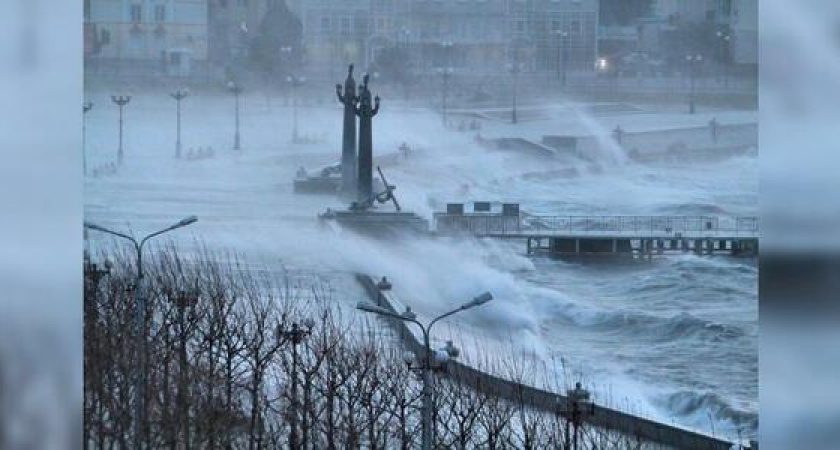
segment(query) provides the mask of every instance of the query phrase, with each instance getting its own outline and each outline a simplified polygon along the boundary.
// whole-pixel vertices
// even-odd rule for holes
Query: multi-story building
[[[732,61],[737,64],[749,66],[757,66],[758,62],[758,0],[733,0],[732,21],[730,26],[731,40],[731,49]]]
[[[206,0],[208,4],[208,56],[211,62],[222,65],[226,64],[247,54],[249,43],[258,30],[263,17],[270,3],[277,0]]]
[[[354,61],[364,66],[370,64],[380,49],[391,46],[404,47],[414,71],[427,71],[443,64],[475,72],[497,72],[513,61],[523,64],[528,71],[553,70],[564,60],[572,70],[590,71],[594,69],[597,44],[598,0],[359,0],[351,2],[340,0],[289,0],[289,6],[302,20],[306,46],[311,66],[334,68],[336,62]]]
[[[184,57],[194,60],[207,60],[207,21],[208,17],[207,0],[85,0],[85,41],[86,56],[100,60],[161,61],[165,67],[168,61],[177,63],[180,67],[180,59]]]

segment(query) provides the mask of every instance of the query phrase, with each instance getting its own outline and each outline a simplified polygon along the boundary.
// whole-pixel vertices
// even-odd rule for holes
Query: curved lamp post
[[[118,152],[117,156],[119,165],[123,163],[124,154],[123,147],[123,126],[124,122],[123,115],[123,110],[126,105],[131,101],[131,96],[120,96],[112,95],[111,98],[113,103],[115,103],[119,108],[119,133]]]
[[[285,80],[292,86],[293,106],[293,128],[292,143],[299,143],[298,124],[298,108],[297,89],[306,82],[306,78],[302,76],[288,75]]]
[[[186,98],[189,94],[189,89],[180,89],[172,93],[169,94],[176,102],[177,106],[176,113],[176,158],[180,158],[182,146],[181,141],[181,101]]]
[[[240,95],[243,91],[242,86],[238,84],[233,81],[228,81],[227,87],[230,92],[234,94],[235,98],[235,121],[234,150],[241,150],[240,139]]]
[[[447,114],[449,82],[455,70],[451,67],[441,67],[436,69],[437,73],[442,76],[442,120],[445,128],[447,124]]]
[[[308,318],[303,321],[302,326],[296,322],[292,323],[291,328],[287,330],[278,325],[277,332],[277,339],[291,342],[292,346],[291,390],[291,399],[289,411],[290,432],[289,437],[289,445],[292,450],[300,447],[300,437],[298,433],[298,418],[299,410],[297,392],[297,374],[298,358],[297,347],[310,335],[315,324],[311,318]]]
[[[557,71],[557,76],[561,81],[561,86],[565,88],[567,81],[567,73],[568,51],[568,39],[569,35],[568,31],[557,29],[552,32],[558,37],[558,53],[557,58],[558,62]]]
[[[697,70],[698,66],[703,62],[703,55],[699,54],[688,54],[686,57],[686,61],[688,62],[690,71],[690,84],[689,107],[689,114],[695,114],[696,110],[695,101],[695,89]]]
[[[433,352],[430,343],[430,332],[435,323],[454,314],[485,304],[493,299],[492,293],[484,292],[470,301],[453,310],[436,317],[426,326],[416,319],[416,314],[408,308],[401,315],[379,306],[360,302],[357,306],[359,310],[397,319],[402,321],[416,324],[423,332],[424,354],[421,358],[408,352],[403,356],[410,369],[421,371],[423,384],[422,393],[423,402],[422,415],[422,450],[431,450],[433,438],[432,429],[432,409],[433,405],[432,378],[432,372],[443,368],[450,358],[457,358],[459,351],[449,341],[444,349]]]
[[[582,423],[582,418],[584,414],[589,415],[594,415],[595,411],[595,404],[591,399],[591,395],[589,391],[583,388],[581,383],[577,382],[574,389],[567,390],[567,399],[564,405],[559,405],[560,415],[566,418],[566,441],[565,450],[573,449],[578,450],[578,445],[579,430]],[[570,422],[574,427],[573,436],[569,440],[569,428]]]
[[[722,31],[717,31],[716,35],[719,40],[720,52],[720,62],[723,66],[724,78],[724,87],[727,88],[729,87],[729,60],[728,56],[730,50],[731,36],[729,33]]]
[[[138,341],[139,353],[138,369],[135,381],[134,406],[135,410],[134,433],[134,448],[139,450],[143,448],[143,431],[142,426],[145,413],[145,372],[146,368],[145,353],[145,305],[144,278],[142,262],[142,251],[145,243],[152,238],[173,230],[190,225],[198,220],[196,216],[189,216],[170,226],[146,236],[139,241],[132,236],[106,228],[90,222],[84,222],[85,228],[113,235],[130,241],[135,248],[137,272],[134,293],[136,308],[136,333]]]
[[[512,88],[512,100],[511,121],[514,125],[518,123],[517,100],[519,75],[525,66],[523,63],[517,62],[507,64],[508,69],[512,75],[513,79]]]
[[[86,176],[87,174],[87,167],[86,144],[86,117],[88,112],[92,109],[94,105],[92,102],[88,101],[83,103],[83,116],[82,139],[83,165],[83,175]]]

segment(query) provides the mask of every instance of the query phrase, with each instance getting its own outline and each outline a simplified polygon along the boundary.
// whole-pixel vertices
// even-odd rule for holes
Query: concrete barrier
[[[758,146],[758,125],[754,123],[743,124],[715,125],[647,131],[614,131],[610,137],[588,135],[578,136],[545,135],[542,139],[543,145],[553,148],[559,153],[572,155],[588,161],[598,161],[600,156],[610,153],[604,147],[609,142],[617,144],[625,151],[629,158],[640,162],[670,159],[702,159],[731,156],[745,153]]]
[[[722,439],[664,424],[608,408],[596,405],[592,415],[584,415],[583,420],[592,426],[614,431],[636,438],[640,441],[655,443],[679,449],[717,450],[730,449],[734,444]],[[549,414],[556,414],[560,411],[570,409],[570,403],[566,396],[507,380],[481,371],[456,361],[450,361],[447,366],[447,370],[440,375],[457,382],[465,384],[479,392],[515,403],[524,405]],[[392,291],[381,291],[372,277],[362,274],[357,274],[357,279],[364,288],[373,303],[395,313],[402,313],[395,306],[400,303]],[[394,330],[406,348],[421,357],[425,355],[425,348],[411,331],[405,322],[392,318],[382,317]]]

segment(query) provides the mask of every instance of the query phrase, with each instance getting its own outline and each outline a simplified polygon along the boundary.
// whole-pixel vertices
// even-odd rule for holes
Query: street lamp
[[[433,326],[440,320],[471,308],[483,305],[492,300],[493,296],[489,292],[485,292],[457,308],[435,318],[426,326],[417,320],[415,313],[408,307],[401,315],[382,307],[361,302],[357,305],[357,309],[367,312],[397,319],[402,321],[414,323],[420,328],[423,334],[424,352],[421,358],[408,352],[402,357],[410,369],[421,372],[423,385],[422,392],[423,403],[422,414],[422,450],[431,450],[433,441],[432,420],[433,397],[432,386],[432,372],[442,370],[450,359],[457,358],[459,351],[449,341],[444,349],[432,352],[430,341],[430,333]]]
[[[689,113],[694,115],[696,111],[695,100],[695,86],[696,74],[698,66],[702,63],[703,59],[703,55],[699,54],[689,54],[685,57],[689,65],[690,75],[690,84],[689,107]]]
[[[242,86],[238,84],[233,81],[228,81],[227,86],[229,92],[233,93],[235,98],[235,128],[234,143],[233,150],[241,150],[240,139],[240,95],[243,91]]]
[[[122,165],[123,161],[123,108],[131,101],[131,96],[118,96],[112,95],[111,98],[114,103],[118,105],[119,109],[119,133],[118,158],[118,163]]]
[[[113,235],[128,240],[133,244],[136,255],[136,279],[134,289],[134,296],[136,311],[136,333],[138,341],[139,353],[138,367],[135,379],[134,407],[135,411],[134,434],[134,448],[138,450],[143,449],[143,433],[142,426],[145,413],[145,372],[146,368],[145,309],[145,303],[144,278],[142,262],[142,252],[144,244],[152,238],[173,230],[190,225],[198,220],[196,216],[189,216],[174,224],[159,231],[147,235],[138,242],[134,237],[123,233],[114,231],[96,224],[84,221],[85,228]]]
[[[297,383],[297,372],[298,358],[297,347],[310,335],[315,324],[311,318],[307,318],[303,322],[302,326],[295,322],[291,324],[291,328],[287,330],[280,324],[277,328],[277,339],[282,342],[286,341],[291,342],[292,346],[291,394],[291,402],[289,410],[290,431],[289,442],[289,448],[294,449],[299,448],[299,441],[297,420],[298,416]]]
[[[188,381],[188,359],[187,344],[195,325],[187,327],[187,311],[189,310],[192,319],[194,309],[198,302],[199,298],[198,293],[194,292],[181,291],[176,294],[169,297],[170,301],[175,305],[177,312],[177,320],[178,327],[177,338],[179,342],[178,352],[179,356],[178,386],[176,403],[178,410],[178,422],[180,429],[184,437],[184,448],[190,448],[189,410]]]
[[[578,450],[578,442],[579,430],[582,423],[582,416],[586,414],[591,416],[595,414],[595,405],[591,398],[589,391],[583,388],[581,383],[577,382],[574,389],[567,390],[567,398],[564,405],[559,405],[560,415],[567,419],[565,425],[566,444],[564,449],[569,450]],[[570,422],[574,427],[572,439],[569,439],[569,428]]]
[[[88,101],[83,103],[83,119],[82,140],[83,162],[83,175],[87,176],[87,168],[86,145],[86,118],[87,114],[93,107],[93,103]]]
[[[436,70],[438,74],[442,76],[442,122],[445,127],[447,123],[448,93],[449,89],[449,82],[454,70],[452,67],[441,67]]]
[[[723,31],[717,31],[716,35],[719,40],[720,56],[720,61],[724,68],[723,70],[724,74],[724,85],[727,89],[729,86],[729,62],[727,57],[728,53],[729,45],[731,41],[731,35]]]
[[[180,158],[182,145],[181,144],[181,101],[186,98],[189,94],[188,89],[180,89],[170,94],[170,95],[176,102],[177,106],[176,115],[177,119],[176,126],[176,158]]]
[[[292,143],[299,143],[298,130],[298,113],[297,92],[297,88],[302,85],[306,82],[306,78],[302,76],[290,75],[286,77],[286,81],[292,86],[293,100],[293,132]]]
[[[402,52],[402,57],[406,59],[403,62],[406,68],[410,68],[411,66],[412,59],[410,55],[411,45],[410,47],[412,31],[406,27],[402,27],[401,30],[403,51]],[[408,101],[410,97],[410,93],[409,90],[411,85],[408,70],[406,70],[402,77],[402,80],[404,88],[405,100]]]
[[[511,73],[513,78],[512,95],[512,103],[511,120],[513,124],[518,124],[517,107],[517,100],[518,82],[519,74],[525,67],[523,63],[516,62],[507,64],[507,68]]]
[[[561,81],[561,86],[565,88],[567,81],[568,41],[569,32],[558,29],[554,30],[554,34],[558,36],[558,56],[557,76]]]

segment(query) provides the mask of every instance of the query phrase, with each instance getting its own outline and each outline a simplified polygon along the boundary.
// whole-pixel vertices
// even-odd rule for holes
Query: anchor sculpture
[[[401,212],[401,207],[394,193],[396,186],[389,184],[380,167],[377,165],[377,170],[385,190],[377,193],[372,193],[370,197],[360,202],[354,202],[351,206],[350,210],[363,211],[369,209],[376,203],[383,204],[390,202],[392,202],[398,212]]]

